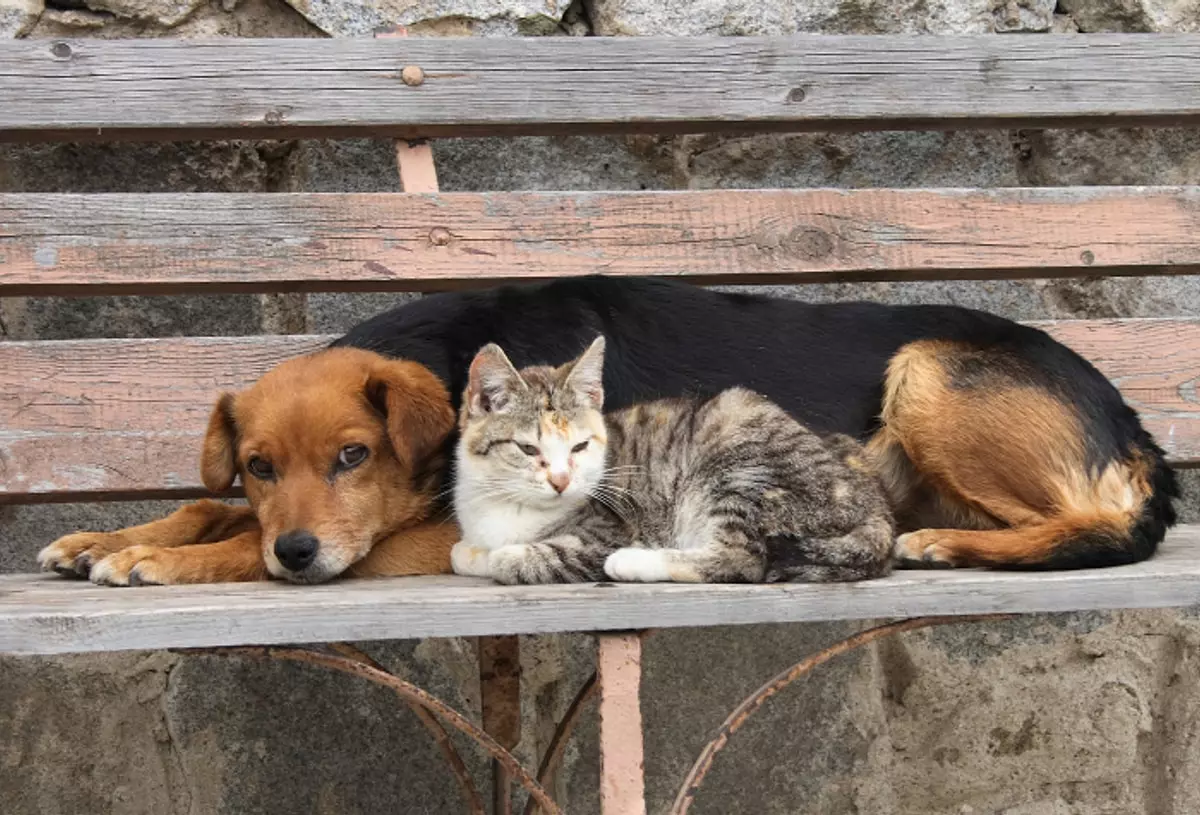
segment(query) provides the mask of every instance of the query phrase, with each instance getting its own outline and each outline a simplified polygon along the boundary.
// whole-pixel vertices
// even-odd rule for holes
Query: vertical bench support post
[[[640,703],[641,659],[641,635],[636,632],[600,634],[598,640],[598,676],[600,689],[601,815],[646,815],[644,784],[643,737]]]

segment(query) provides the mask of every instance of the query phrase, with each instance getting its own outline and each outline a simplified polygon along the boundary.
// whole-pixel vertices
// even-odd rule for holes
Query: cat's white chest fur
[[[564,510],[557,508],[546,508],[518,503],[510,499],[492,499],[478,498],[470,488],[456,489],[456,501],[461,508],[457,518],[463,539],[453,547],[451,553],[452,567],[455,573],[476,576],[488,576],[488,554],[503,546],[533,541],[539,537],[539,532],[561,518]]]

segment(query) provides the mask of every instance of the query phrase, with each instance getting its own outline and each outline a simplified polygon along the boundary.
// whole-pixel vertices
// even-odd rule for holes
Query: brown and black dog
[[[759,390],[819,432],[843,432],[863,439],[892,499],[901,529],[896,555],[909,565],[1074,568],[1128,563],[1150,557],[1174,520],[1175,479],[1160,450],[1112,385],[1090,364],[1043,332],[981,312],[947,306],[887,306],[865,303],[819,304],[714,292],[663,280],[595,277],[428,297],[367,321],[324,352],[283,363],[242,394],[221,396],[210,421],[201,467],[206,486],[223,490],[239,475],[247,490],[249,509],[203,500],[163,520],[113,533],[81,533],[58,540],[39,556],[44,567],[113,584],[262,579],[270,574],[303,583],[325,580],[342,573],[372,575],[444,572],[457,531],[443,504],[454,414],[472,355],[487,342],[501,343],[517,366],[565,363],[602,332],[607,338],[606,407],[615,409],[648,399],[741,386]]]

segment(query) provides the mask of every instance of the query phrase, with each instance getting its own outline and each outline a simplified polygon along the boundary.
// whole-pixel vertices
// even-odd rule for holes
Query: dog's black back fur
[[[949,340],[996,352],[986,371],[952,370],[953,381],[970,388],[973,378],[997,375],[1045,390],[1073,407],[1080,419],[1089,466],[1101,470],[1110,462],[1140,454],[1150,463],[1153,497],[1138,531],[1141,557],[1148,556],[1174,518],[1171,500],[1178,493],[1174,478],[1160,451],[1113,385],[1088,362],[1041,331],[984,312],[951,306],[891,306],[861,302],[813,304],[768,297],[721,293],[662,279],[586,277],[535,285],[433,295],[365,321],[336,342],[422,362],[447,383],[457,408],[471,359],[485,343],[501,344],[518,368],[536,364],[559,365],[575,357],[601,332],[606,336],[605,407],[615,409],[654,398],[711,393],[737,384],[765,394],[817,432],[840,432],[865,440],[878,426],[885,373],[890,358],[905,344],[922,339]]]
[[[950,306],[891,306],[861,302],[814,304],[760,296],[721,293],[662,279],[583,277],[542,284],[433,295],[391,310],[359,325],[334,344],[359,347],[425,364],[447,383],[457,408],[471,358],[487,342],[501,344],[517,367],[539,364],[558,365],[576,357],[600,332],[606,336],[605,408],[617,409],[648,399],[708,393],[739,384],[765,394],[818,432],[842,432],[862,439],[877,426],[885,368],[901,346],[918,339],[945,339],[1012,351],[1014,376],[1039,378],[1038,384],[1068,397],[1087,415],[1100,423],[1128,412],[1115,388],[1087,362],[1042,332],[984,312]],[[1112,449],[1098,449],[1100,458],[1111,458]]]

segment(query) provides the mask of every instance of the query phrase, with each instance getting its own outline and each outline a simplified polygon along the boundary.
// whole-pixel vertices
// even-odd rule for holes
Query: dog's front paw
[[[135,545],[105,557],[93,566],[89,576],[92,582],[102,585],[115,586],[166,585],[182,582],[173,563],[179,554],[175,550],[143,545]]]
[[[37,558],[40,568],[46,571],[53,571],[65,576],[85,578],[89,576],[91,570],[95,563],[129,546],[129,542],[119,533],[79,532],[62,537],[42,549]]]
[[[489,576],[489,563],[490,551],[485,547],[471,545],[464,541],[460,541],[452,547],[450,554],[452,570],[458,575],[485,577]]]
[[[928,529],[903,534],[897,537],[893,547],[893,558],[896,565],[901,568],[953,568],[956,564],[947,549],[939,543],[940,535],[937,529]]]
[[[622,582],[663,582],[672,580],[663,550],[631,547],[619,549],[608,556],[604,563],[605,574],[612,580]]]

